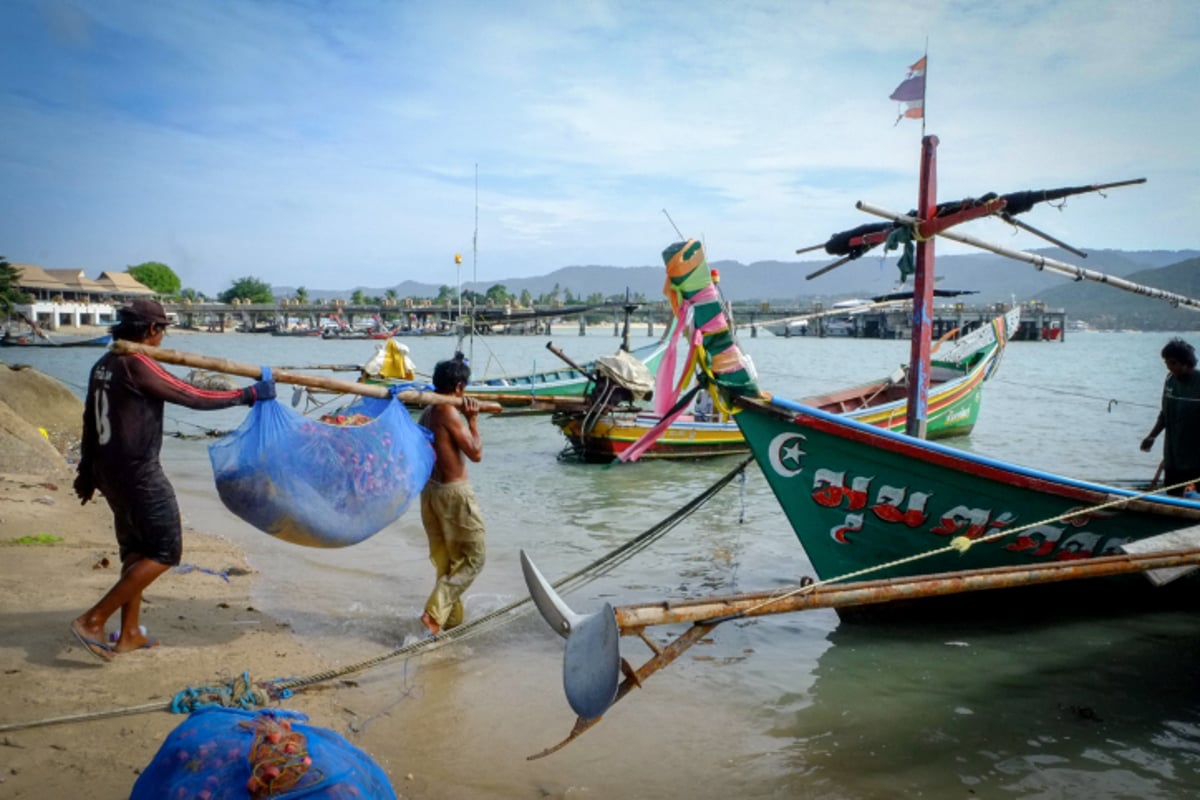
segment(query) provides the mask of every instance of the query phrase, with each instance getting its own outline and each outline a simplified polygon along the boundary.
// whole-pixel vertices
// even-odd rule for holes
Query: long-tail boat
[[[699,363],[734,409],[733,416],[811,563],[817,579],[770,591],[615,606],[606,602],[590,615],[574,612],[550,583],[523,551],[521,563],[532,600],[553,630],[566,639],[563,677],[566,696],[578,719],[566,739],[529,758],[549,756],[597,724],[610,707],[727,621],[831,607],[841,614],[884,607],[922,609],[933,603],[961,608],[998,608],[1007,613],[1040,614],[1051,608],[1050,592],[1068,586],[1077,609],[1096,609],[1096,597],[1134,608],[1156,594],[1197,599],[1194,579],[1176,580],[1200,567],[1200,493],[1173,496],[1069,478],[965,452],[769,395],[759,389],[735,345],[723,337],[707,341]],[[691,241],[668,248],[663,257],[682,275],[682,260],[705,270],[700,244]],[[653,654],[636,669],[620,655],[620,637],[639,636]],[[645,633],[650,626],[687,626],[665,644]],[[1019,588],[1027,593],[1020,603],[1007,591]],[[721,480],[728,482],[746,465],[745,461]],[[991,598],[992,603],[966,603],[966,598]]]
[[[719,302],[703,283],[707,269],[700,244],[690,240],[664,250],[669,288],[697,319],[718,320],[705,331],[696,366],[733,415],[817,573],[817,579],[773,591],[615,607],[607,602],[595,613],[581,615],[571,609],[548,582],[525,553],[520,554],[528,588],[544,619],[565,639],[564,690],[578,720],[565,740],[530,758],[553,754],[596,724],[611,706],[726,621],[817,608],[848,609],[901,602],[912,610],[941,598],[949,603],[989,594],[1003,614],[1041,614],[1048,608],[1046,592],[1038,592],[1032,605],[997,589],[1069,589],[1067,605],[1083,611],[1134,604],[1136,594],[1166,592],[1196,600],[1195,572],[1200,563],[1200,494],[1183,486],[1142,491],[1081,480],[1030,469],[926,441],[925,397],[919,379],[911,385],[907,433],[897,433],[773,396],[759,389],[752,370],[720,319]],[[999,213],[1004,198],[940,214],[934,199],[936,136],[923,139],[920,214],[886,215],[899,224],[901,237],[916,241],[914,327],[928,329],[933,239],[960,222]],[[1037,256],[986,245],[991,251],[1198,310],[1200,300],[1130,283]],[[639,635],[653,654],[637,669],[620,657],[619,638]],[[920,379],[929,376],[929,340],[914,336],[910,373]],[[646,635],[648,626],[689,625],[665,644]],[[1107,598],[1109,607],[1080,600],[1085,596]],[[730,481],[745,463],[721,480]],[[956,233],[955,240],[978,244]]]
[[[92,337],[87,336],[66,338],[58,337],[53,338],[40,332],[36,335],[30,334],[10,334],[6,332],[0,339],[0,346],[17,347],[106,347],[112,343],[112,337],[110,333]]]
[[[932,360],[928,405],[927,438],[935,439],[966,435],[972,430],[979,414],[983,384],[996,370],[1007,342],[1019,328],[1020,309],[1014,308],[947,345],[947,351]],[[568,455],[589,463],[610,463],[642,439],[660,422],[660,418],[650,413],[633,414],[610,409],[598,414],[589,409],[558,411],[552,419],[569,441]],[[885,378],[841,390],[806,397],[796,402],[894,431],[905,429],[907,417],[908,369],[901,367]],[[640,458],[687,459],[740,454],[750,450],[737,423],[730,418],[714,419],[690,413],[679,416],[640,454]]]
[[[581,364],[565,364],[561,367],[514,375],[491,376],[474,379],[466,386],[465,393],[480,400],[495,402],[507,409],[523,409],[539,412],[552,412],[564,406],[577,408],[584,405],[595,384],[598,359]],[[669,325],[662,338],[648,344],[627,350],[622,346],[621,350],[642,364],[652,376],[657,370],[667,351],[673,326]],[[364,382],[385,385],[396,382],[389,379],[369,378]]]
[[[594,381],[597,365],[595,361],[590,361],[574,367],[565,364],[562,368],[545,370],[524,374],[483,378],[469,383],[465,391],[468,395],[493,399],[507,407],[525,406],[540,399],[556,398],[578,403],[587,395]],[[633,358],[639,361],[653,374],[661,363],[667,348],[668,340],[664,338],[629,351]]]

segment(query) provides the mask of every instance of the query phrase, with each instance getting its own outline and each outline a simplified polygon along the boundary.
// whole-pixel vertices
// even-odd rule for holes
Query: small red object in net
[[[302,785],[310,786],[322,779],[320,771],[312,767],[312,761],[308,753],[306,736],[302,733],[292,730],[290,721],[263,715],[243,724],[254,731],[254,740],[249,753],[251,776],[248,780],[246,786],[252,800],[263,800],[280,795]]]

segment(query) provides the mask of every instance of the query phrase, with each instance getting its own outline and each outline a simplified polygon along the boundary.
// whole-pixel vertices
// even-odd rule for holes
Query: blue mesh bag
[[[207,708],[194,712],[168,735],[159,750],[135,783],[129,800],[282,800],[302,797],[311,800],[395,800],[396,796],[385,773],[370,756],[336,732],[307,724],[306,715],[280,709],[256,711],[226,708]]]
[[[339,425],[311,419],[275,400],[257,402],[237,429],[210,446],[209,453],[219,497],[229,510],[258,529],[286,541],[305,546],[333,548],[355,544],[375,534],[400,517],[427,482],[435,459],[429,432],[414,421],[403,404],[395,400],[365,398],[346,408],[338,417],[368,421],[359,425]]]

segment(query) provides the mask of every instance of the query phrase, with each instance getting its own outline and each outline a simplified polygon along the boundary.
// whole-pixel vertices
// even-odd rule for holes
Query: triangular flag
[[[909,67],[907,78],[893,91],[889,98],[905,104],[898,117],[896,123],[905,118],[919,119],[924,117],[925,73],[927,57],[923,57]]]

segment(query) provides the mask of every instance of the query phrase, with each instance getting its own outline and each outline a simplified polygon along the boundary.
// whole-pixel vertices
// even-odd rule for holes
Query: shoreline
[[[0,473],[0,546],[6,565],[0,584],[0,665],[4,692],[0,704],[0,726],[33,726],[0,732],[0,782],[5,796],[16,798],[72,797],[85,785],[90,798],[125,798],[168,734],[187,717],[166,710],[175,695],[187,688],[220,687],[247,671],[252,681],[318,673],[332,664],[284,623],[257,609],[251,599],[257,577],[241,548],[222,536],[197,531],[185,523],[184,562],[157,580],[145,595],[142,620],[159,646],[117,656],[110,662],[99,661],[71,636],[69,623],[114,584],[120,566],[110,513],[102,496],[82,507],[73,494],[70,473],[54,474]],[[283,706],[310,715],[313,724],[326,726],[331,717],[329,693],[307,691],[291,696]],[[87,717],[156,706],[157,710],[100,718]],[[26,536],[38,543],[15,543]],[[73,721],[42,725],[64,717]]]

